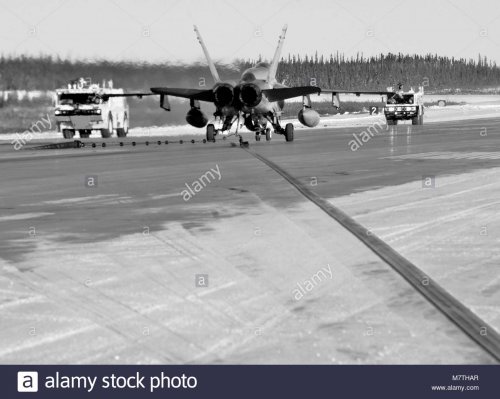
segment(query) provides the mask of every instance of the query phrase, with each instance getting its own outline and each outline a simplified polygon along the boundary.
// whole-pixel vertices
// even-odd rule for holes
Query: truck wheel
[[[423,117],[422,115],[418,115],[418,116],[412,118],[412,125],[422,125],[423,123]]]
[[[127,133],[128,135],[128,130],[129,128],[127,115],[125,114],[123,122],[123,127],[121,128],[117,128],[117,136],[120,137],[126,137]]]
[[[287,142],[292,142],[294,139],[294,125],[291,123],[287,123],[285,127],[285,138]]]
[[[102,138],[107,138],[111,137],[113,130],[113,122],[111,114],[110,114],[108,118],[108,128],[106,129],[101,129],[101,134]]]
[[[91,134],[91,130],[79,130],[80,139],[81,138],[89,138],[90,134]]]
[[[71,129],[63,129],[63,137],[66,139],[72,139],[74,137],[75,131]]]
[[[215,140],[215,128],[213,124],[208,124],[206,130],[206,135],[207,141],[212,142],[216,141]]]

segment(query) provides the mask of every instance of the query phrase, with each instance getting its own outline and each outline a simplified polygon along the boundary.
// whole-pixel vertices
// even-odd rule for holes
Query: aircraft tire
[[[287,142],[292,142],[294,139],[294,126],[292,123],[288,123],[285,127],[285,138]]]

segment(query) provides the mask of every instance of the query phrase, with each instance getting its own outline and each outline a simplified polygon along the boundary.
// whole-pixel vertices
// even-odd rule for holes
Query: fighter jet
[[[190,108],[186,117],[187,122],[193,126],[200,128],[206,127],[206,137],[208,141],[213,141],[216,135],[230,130],[233,124],[237,121],[237,129],[241,118],[248,130],[255,132],[256,140],[260,140],[260,135],[265,135],[267,141],[271,139],[271,130],[268,125],[272,126],[274,133],[283,135],[287,141],[293,141],[294,135],[294,127],[292,123],[287,123],[284,129],[280,123],[281,112],[284,106],[284,100],[301,96],[307,97],[311,94],[322,92],[319,87],[311,86],[288,87],[277,82],[276,73],[287,29],[286,24],[282,30],[274,56],[271,63],[262,62],[244,71],[239,81],[221,80],[219,75],[201,36],[195,25],[194,29],[205,56],[215,84],[212,88],[207,90],[182,88],[156,87],[151,88],[152,92],[161,96],[160,103],[161,107],[168,110],[170,105],[165,106],[165,97],[170,96],[183,97],[190,100]],[[215,119],[222,121],[221,129],[216,129],[214,124],[208,124],[208,119],[200,109],[199,101],[213,102],[216,108],[214,115]],[[300,113],[299,118],[303,124],[309,127],[316,126],[319,122],[319,116],[317,112],[309,108],[304,108]]]
[[[315,127],[319,122],[320,118],[318,112],[312,109],[310,94],[319,94],[323,91],[317,86],[308,86],[288,87],[278,82],[276,78],[276,74],[287,29],[286,24],[283,28],[271,63],[262,62],[244,71],[239,81],[221,80],[215,65],[196,26],[194,30],[203,51],[215,84],[211,89],[156,87],[151,88],[152,93],[160,95],[160,107],[170,112],[169,96],[182,97],[190,100],[190,109],[185,117],[189,124],[198,128],[206,127],[206,137],[208,141],[214,141],[217,134],[228,132],[236,121],[236,133],[242,142],[241,135],[238,135],[238,128],[242,118],[247,129],[255,133],[255,138],[258,142],[262,134],[267,141],[271,140],[271,126],[275,134],[284,135],[286,142],[294,141],[294,127],[293,123],[287,123],[283,129],[280,123],[282,110],[287,99],[303,96],[303,106],[298,115],[299,121],[307,127]],[[200,101],[212,102],[216,108],[214,115],[215,119],[221,121],[222,125],[218,130],[212,123],[208,124],[208,118],[200,109]],[[332,94],[332,102],[339,107],[338,93],[371,94],[387,94],[383,92],[375,92],[335,90],[323,90]]]

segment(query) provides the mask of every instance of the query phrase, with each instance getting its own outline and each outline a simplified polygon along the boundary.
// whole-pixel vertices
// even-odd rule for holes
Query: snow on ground
[[[421,180],[396,186],[390,186],[331,199],[332,203],[346,212],[382,239],[425,272],[499,331],[500,326],[500,275],[498,268],[500,257],[500,238],[496,232],[500,223],[500,201],[498,197],[500,168],[494,168],[457,175],[437,176],[435,189],[422,188]]]
[[[71,240],[66,231],[46,229],[35,240],[27,236],[16,244],[30,246],[15,263],[0,258],[2,328],[0,332],[0,363],[163,364],[167,363],[292,364],[402,364],[483,363],[487,361],[472,342],[456,329],[380,259],[339,224],[334,222],[312,203],[304,202],[299,193],[280,177],[253,180],[245,178],[248,171],[262,177],[268,168],[249,155],[230,164],[231,170],[217,188],[206,188],[202,195],[211,197],[210,202],[188,203],[178,198],[152,200],[157,197],[176,193],[176,179],[167,186],[165,178],[196,170],[199,166],[172,162],[169,167],[158,168],[158,159],[137,156],[135,166],[125,170],[112,166],[107,179],[120,185],[101,185],[102,194],[88,207],[88,196],[82,197],[80,189],[72,184],[80,174],[79,166],[68,163],[64,175],[56,178],[58,185],[64,187],[63,203],[58,202],[59,192],[45,185],[48,180],[33,178],[29,168],[21,168],[29,179],[17,184],[37,192],[37,198],[26,194],[15,202],[33,217],[50,206],[58,212],[51,218],[54,225],[89,218],[100,232],[89,241],[87,229],[71,230]],[[297,297],[296,287],[326,268],[332,272],[301,297]],[[144,234],[144,222],[173,210],[179,216]],[[137,231],[107,239],[105,233],[123,228],[122,217],[125,212],[128,224],[138,222]],[[220,191],[235,186],[248,189],[247,194],[226,192],[222,201]],[[207,286],[195,286],[197,273],[207,274]],[[292,206],[278,206],[278,198],[290,197]],[[98,217],[113,211],[118,206],[117,217]],[[130,196],[123,198],[123,190],[132,187]],[[232,156],[222,155],[222,162],[228,162]],[[108,162],[100,157],[98,168]],[[199,219],[188,218],[189,214],[200,215]]]

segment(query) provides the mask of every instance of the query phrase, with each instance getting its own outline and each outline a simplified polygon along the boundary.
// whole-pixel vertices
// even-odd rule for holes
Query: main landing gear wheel
[[[206,130],[206,137],[207,141],[211,142],[215,142],[215,128],[213,124],[208,124]]]
[[[285,127],[285,138],[287,142],[292,142],[294,139],[294,126],[292,123],[288,123]]]
[[[260,141],[261,140],[260,133],[256,133],[255,135],[255,139],[256,141]]]
[[[266,141],[271,141],[271,130],[272,129],[268,128],[265,131]]]

